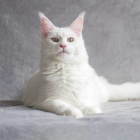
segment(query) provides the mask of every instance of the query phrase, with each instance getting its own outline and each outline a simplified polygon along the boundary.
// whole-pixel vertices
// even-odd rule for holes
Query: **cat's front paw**
[[[64,117],[65,116],[69,116],[77,118],[80,118],[84,116],[83,114],[79,109],[75,108],[70,108],[68,109],[63,112]]]
[[[85,115],[89,115],[102,113],[102,112],[101,108],[97,107],[86,107],[82,109],[83,114]]]

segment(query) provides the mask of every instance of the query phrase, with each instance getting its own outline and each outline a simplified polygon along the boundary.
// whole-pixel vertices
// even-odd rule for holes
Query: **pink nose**
[[[67,45],[62,45],[64,44],[60,45],[60,47],[64,49],[66,46]]]

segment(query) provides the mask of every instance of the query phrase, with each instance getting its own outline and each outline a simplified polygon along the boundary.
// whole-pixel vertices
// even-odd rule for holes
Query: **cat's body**
[[[40,13],[40,15],[42,26],[43,40],[42,44],[41,53],[40,70],[36,72],[32,78],[29,81],[24,91],[22,99],[23,103],[28,106],[47,111],[53,112],[60,115],[64,115],[76,117],[83,117],[83,115],[91,114],[100,113],[102,112],[100,108],[101,104],[108,101],[113,100],[117,100],[140,99],[140,84],[127,83],[119,86],[110,84],[103,78],[98,76],[92,67],[88,64],[88,56],[85,48],[84,43],[82,36],[83,18],[84,14],[79,15],[79,17],[72,23],[70,27],[64,28],[58,28],[53,25],[44,15]]]

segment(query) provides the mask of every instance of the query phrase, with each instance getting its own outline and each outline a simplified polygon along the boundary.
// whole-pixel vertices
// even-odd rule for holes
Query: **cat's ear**
[[[85,12],[80,13],[79,15],[69,27],[70,28],[79,36],[81,35],[83,27],[83,23],[85,14]]]
[[[41,21],[41,25],[43,37],[46,37],[49,33],[51,31],[56,27],[53,25],[53,23],[42,13],[40,12],[38,13]]]

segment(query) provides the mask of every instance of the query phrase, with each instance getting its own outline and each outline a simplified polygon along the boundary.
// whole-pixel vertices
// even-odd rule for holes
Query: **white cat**
[[[41,20],[42,34],[42,41],[41,54],[40,69],[32,76],[24,90],[22,100],[24,105],[39,109],[46,111],[52,112],[61,115],[72,116],[77,118],[82,117],[85,115],[92,114],[101,113],[102,111],[100,107],[102,103],[109,101],[113,101],[133,99],[140,99],[140,83],[132,84],[134,83],[127,83],[120,85],[112,85],[107,82],[103,77],[99,77],[94,70],[89,64],[88,59],[88,55],[85,47],[83,37],[82,39],[83,19],[85,14],[83,11],[78,17],[69,27],[63,28],[59,28],[54,26],[51,22],[44,14],[40,13],[39,14]]]

